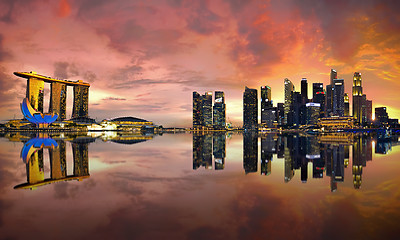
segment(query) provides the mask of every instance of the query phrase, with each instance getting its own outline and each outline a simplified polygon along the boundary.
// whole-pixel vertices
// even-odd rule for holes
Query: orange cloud
[[[68,4],[68,0],[61,0],[59,4],[58,12],[58,16],[61,17],[68,17],[70,15],[71,11],[71,7],[69,3]]]

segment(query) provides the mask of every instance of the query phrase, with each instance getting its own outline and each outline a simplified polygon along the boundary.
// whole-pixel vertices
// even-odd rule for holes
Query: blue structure
[[[28,162],[32,154],[38,150],[44,148],[53,148],[58,147],[58,146],[57,142],[53,139],[48,137],[37,137],[31,139],[27,142],[24,145],[21,151],[21,159],[22,157],[24,163]]]
[[[25,118],[30,122],[35,124],[39,126],[42,125],[47,125],[52,123],[58,118],[57,114],[50,113],[44,114],[35,110],[31,105],[28,99],[24,98],[23,102],[21,104],[21,110]]]

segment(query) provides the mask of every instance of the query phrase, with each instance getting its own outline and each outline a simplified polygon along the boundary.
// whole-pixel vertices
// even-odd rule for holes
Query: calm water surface
[[[369,136],[357,136],[347,135],[306,137],[299,135],[280,136],[273,134],[259,136],[252,134],[216,134],[212,135],[184,134],[165,134],[161,136],[119,135],[114,133],[99,133],[92,136],[41,135],[37,136],[7,135],[0,139],[0,239],[246,239],[398,239],[400,216],[400,153],[397,139],[381,141]]]

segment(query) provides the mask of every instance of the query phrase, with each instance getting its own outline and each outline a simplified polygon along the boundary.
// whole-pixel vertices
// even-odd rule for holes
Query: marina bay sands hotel
[[[51,92],[50,97],[49,112],[56,114],[60,117],[56,120],[61,121],[66,119],[66,108],[67,86],[73,86],[74,95],[72,115],[71,119],[78,118],[88,118],[88,100],[90,84],[82,81],[83,80],[74,81],[57,79],[37,74],[36,72],[14,72],[15,75],[27,79],[26,97],[29,101],[32,107],[37,111],[43,113],[44,93],[44,83],[51,83]]]

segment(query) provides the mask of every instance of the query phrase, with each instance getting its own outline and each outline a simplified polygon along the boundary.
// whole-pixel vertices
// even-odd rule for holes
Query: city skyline
[[[37,1],[2,1],[0,15],[0,117],[2,121],[22,117],[18,107],[25,93],[26,82],[12,75],[14,71],[34,71],[50,76],[67,79],[81,79],[91,84],[89,108],[89,116],[98,120],[123,116],[133,116],[149,119],[164,126],[190,127],[192,122],[192,91],[221,91],[225,92],[226,112],[226,121],[240,126],[242,122],[242,95],[244,86],[257,89],[261,86],[271,86],[273,103],[284,103],[283,79],[289,78],[299,92],[301,79],[306,78],[308,82],[308,97],[312,92],[312,83],[323,83],[326,87],[330,82],[329,69],[337,69],[337,78],[345,81],[344,92],[350,95],[350,113],[352,113],[352,83],[354,71],[362,73],[363,94],[373,101],[373,108],[386,107],[390,118],[400,118],[399,84],[396,80],[400,77],[400,22],[396,16],[400,6],[397,2],[376,1],[364,2],[358,1],[337,3],[326,1],[299,3],[295,1],[247,1],[243,2],[233,1],[192,2],[172,1],[149,2],[123,1],[108,2],[60,0],[51,2]],[[66,118],[71,118],[73,92],[68,90]],[[49,99],[50,86],[44,86],[45,99]]]

